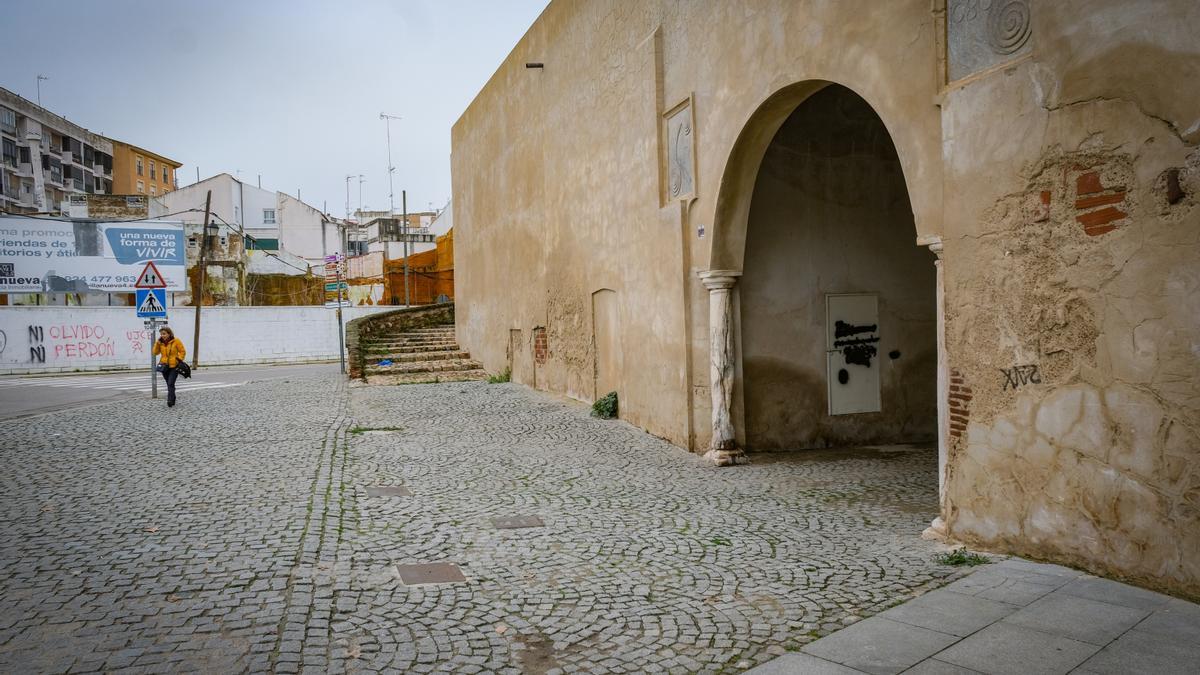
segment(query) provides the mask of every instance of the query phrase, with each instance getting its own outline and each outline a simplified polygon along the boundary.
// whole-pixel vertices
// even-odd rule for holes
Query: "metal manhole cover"
[[[535,515],[528,515],[524,516],[498,517],[491,519],[492,525],[498,529],[515,529],[544,527],[545,525],[541,518]]]
[[[366,487],[367,496],[372,497],[403,497],[412,496],[412,492],[408,488],[401,486],[376,486],[374,487]]]
[[[404,564],[396,566],[402,582],[406,585],[436,584],[447,583],[462,583],[468,581],[457,565],[453,563],[429,563],[427,564]]]

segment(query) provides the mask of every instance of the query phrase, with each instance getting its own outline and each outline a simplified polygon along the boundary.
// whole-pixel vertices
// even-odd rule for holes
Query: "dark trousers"
[[[179,372],[178,368],[174,368],[166,367],[162,373],[167,386],[167,399],[168,405],[173,405],[176,400],[176,393],[175,388]]]

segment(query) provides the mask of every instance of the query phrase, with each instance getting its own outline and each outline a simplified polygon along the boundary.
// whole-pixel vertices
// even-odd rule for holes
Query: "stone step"
[[[389,374],[368,374],[367,383],[375,385],[396,385],[475,381],[482,381],[487,379],[488,373],[480,368],[475,370],[447,371],[433,373],[425,372]]]
[[[451,350],[449,351],[432,351],[413,353],[396,352],[392,353],[373,355],[366,365],[371,366],[377,365],[380,360],[389,359],[397,363],[403,363],[427,361],[460,360],[466,360],[470,358],[469,352],[459,350]]]
[[[364,350],[369,353],[406,353],[426,351],[453,351],[461,349],[456,341],[444,341],[432,343],[372,343],[363,345]]]
[[[364,345],[364,352],[371,354],[402,353],[412,353],[446,351],[457,351],[461,349],[458,344],[454,342],[448,342],[443,344],[423,345],[388,345],[384,344],[372,345]]]
[[[377,338],[363,341],[366,344],[393,343],[408,343],[413,344],[436,343],[451,341],[455,341],[456,338],[451,334],[446,336],[431,336],[425,337],[397,336],[382,338]]]
[[[396,363],[392,366],[364,365],[364,373],[370,375],[384,373],[418,373],[422,372],[433,373],[481,369],[481,364],[468,359],[450,359],[437,361],[421,361]]]
[[[412,329],[401,334],[433,334],[448,333],[453,334],[455,331],[455,327],[451,326],[435,326],[431,327]]]

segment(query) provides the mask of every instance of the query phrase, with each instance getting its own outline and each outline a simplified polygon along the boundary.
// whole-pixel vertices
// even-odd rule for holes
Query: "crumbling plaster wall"
[[[1184,85],[1200,74],[1199,6],[1185,2],[1035,3],[1032,56],[1003,69],[949,88],[943,99],[947,232],[945,238],[947,349],[954,379],[945,515],[952,535],[966,541],[1071,564],[1197,597],[1200,593],[1200,367],[1195,343],[1200,332],[1200,150],[1200,96]]]

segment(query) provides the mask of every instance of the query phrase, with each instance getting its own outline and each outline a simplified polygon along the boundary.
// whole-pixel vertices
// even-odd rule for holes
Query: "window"
[[[139,176],[144,176],[143,158],[139,156],[136,159],[136,174]]]
[[[162,168],[162,182],[165,184],[169,184],[169,171],[168,167],[164,165]]]
[[[3,163],[15,167],[17,164],[17,159],[18,155],[16,143],[9,139],[5,138],[2,142],[2,149]]]
[[[6,108],[0,108],[0,130],[15,135],[16,131],[16,116],[15,112]]]
[[[157,175],[156,170],[156,162],[153,160],[149,160],[149,176],[151,180],[155,179]]]
[[[156,186],[151,184],[150,189],[150,194],[155,196],[156,192]]]
[[[31,152],[29,146],[21,146],[18,148],[19,152],[19,162],[25,164],[31,164]]]
[[[138,180],[136,186],[137,184],[137,192],[140,193],[144,193],[144,182],[140,180]]]
[[[263,209],[263,224],[275,224],[276,220],[276,209]]]

